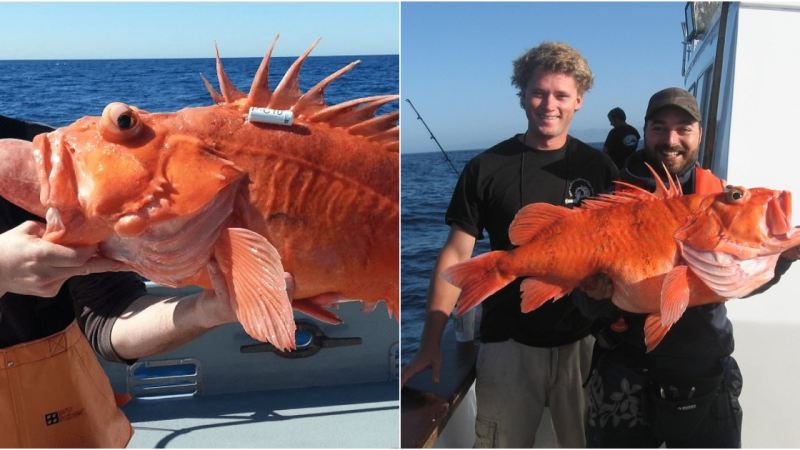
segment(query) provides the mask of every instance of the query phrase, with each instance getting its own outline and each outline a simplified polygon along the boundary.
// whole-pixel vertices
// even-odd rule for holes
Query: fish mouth
[[[798,231],[792,227],[791,223],[792,201],[790,192],[786,191],[779,191],[776,195],[771,198],[768,204],[767,219],[770,233],[775,236],[787,235],[797,235]]]
[[[0,195],[20,207],[40,217],[44,217],[47,209],[41,202],[40,191],[39,165],[37,162],[34,144],[28,141],[13,139],[0,139],[0,152],[3,156],[0,166]]]
[[[768,204],[767,217],[768,228],[773,240],[771,247],[775,250],[782,252],[787,249],[800,245],[800,227],[793,227],[791,223],[792,201],[791,193],[787,191],[779,191],[776,195],[771,198]]]

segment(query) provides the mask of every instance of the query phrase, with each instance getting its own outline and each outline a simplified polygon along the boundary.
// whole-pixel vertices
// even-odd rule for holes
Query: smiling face
[[[527,143],[539,149],[548,150],[561,148],[565,143],[570,123],[575,113],[581,108],[583,95],[579,94],[574,78],[564,73],[548,72],[541,68],[536,68],[531,76],[523,93],[522,100],[528,120],[528,132]]]
[[[663,161],[670,173],[679,175],[684,173],[694,165],[698,158],[702,133],[702,129],[699,122],[691,117],[686,111],[676,107],[665,107],[655,112],[645,125],[645,157],[651,165],[660,165]]]

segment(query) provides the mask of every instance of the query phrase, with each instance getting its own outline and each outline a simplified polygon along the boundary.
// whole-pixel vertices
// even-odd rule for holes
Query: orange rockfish
[[[304,93],[299,90],[298,72],[316,43],[295,61],[273,92],[268,83],[268,66],[276,38],[263,60],[247,95],[236,89],[225,74],[218,53],[216,57],[220,94],[203,79],[216,105],[154,114],[122,103],[108,104],[101,117],[84,117],[73,124],[35,138],[33,144],[16,140],[0,140],[0,195],[47,220],[44,239],[67,246],[99,245],[100,254],[125,263],[134,271],[155,282],[172,287],[191,285],[212,288],[206,267],[211,258],[217,261],[228,283],[233,308],[248,334],[283,350],[295,347],[292,307],[334,324],[339,318],[325,308],[345,299],[360,299],[368,310],[383,299],[394,318],[399,316],[399,143],[398,112],[375,116],[381,106],[399,99],[395,94],[356,99],[329,107],[323,97],[324,88],[355,66],[359,60],[335,72]],[[294,275],[296,300],[289,302],[283,277],[284,270]],[[250,109],[269,115],[281,122],[263,123],[249,117]]]
[[[517,214],[509,229],[510,241],[518,247],[510,251],[494,251],[455,265],[442,272],[441,277],[462,290],[458,303],[458,313],[462,314],[518,277],[527,277],[521,284],[522,312],[534,310],[550,299],[556,300],[568,294],[586,278],[599,273],[607,274],[614,286],[612,302],[628,312],[649,314],[645,324],[645,339],[648,351],[656,347],[687,307],[724,301],[746,295],[773,278],[775,265],[781,252],[800,243],[800,230],[791,227],[791,193],[760,188],[748,189],[737,187],[712,195],[684,195],[670,177],[668,190],[651,168],[658,185],[655,194],[625,183],[617,183],[633,190],[584,200],[582,207],[573,210],[541,203],[525,206]]]

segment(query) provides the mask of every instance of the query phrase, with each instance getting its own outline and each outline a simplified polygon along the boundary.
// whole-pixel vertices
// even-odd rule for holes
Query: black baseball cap
[[[645,121],[649,120],[654,113],[663,108],[669,106],[677,107],[687,112],[693,118],[701,123],[702,118],[696,98],[690,93],[683,89],[675,87],[670,87],[658,92],[651,97],[646,112]]]

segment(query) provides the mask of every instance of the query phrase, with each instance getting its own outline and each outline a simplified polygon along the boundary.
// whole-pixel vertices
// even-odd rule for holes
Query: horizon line
[[[49,58],[37,59],[33,58],[29,59],[0,59],[0,62],[19,62],[42,61],[111,61],[124,60],[128,61],[135,60],[162,60],[191,59],[209,59],[214,60],[217,58],[213,56],[211,57],[144,57],[122,58]],[[318,55],[310,55],[306,58],[347,57],[382,56],[395,56],[399,57],[399,54],[372,54],[364,53],[364,54]],[[245,56],[221,57],[222,60],[235,59],[264,59],[263,55],[259,56]],[[297,59],[301,55],[295,56],[277,56],[273,55],[271,59],[282,58],[288,58]]]

